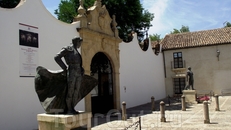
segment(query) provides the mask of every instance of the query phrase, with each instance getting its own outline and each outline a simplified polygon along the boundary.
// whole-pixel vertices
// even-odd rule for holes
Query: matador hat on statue
[[[73,41],[75,40],[82,41],[84,40],[80,37],[75,36],[72,40]]]

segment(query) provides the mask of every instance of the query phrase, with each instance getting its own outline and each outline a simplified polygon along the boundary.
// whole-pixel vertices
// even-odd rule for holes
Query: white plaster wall
[[[201,47],[185,49],[171,50],[165,51],[166,71],[166,88],[167,94],[172,95],[173,93],[173,84],[172,77],[174,74],[171,69],[171,61],[173,61],[173,53],[176,52],[182,52],[183,60],[187,61],[186,62],[186,72],[188,66],[191,66],[192,70],[194,74],[194,87],[198,92],[199,93],[209,93],[207,92],[212,91],[216,94],[221,94],[221,91],[225,89],[231,89],[231,79],[230,81],[231,73],[231,44],[227,44],[225,45],[209,46],[205,47]],[[217,50],[221,51],[220,52],[219,61],[218,59],[216,55],[217,55]]]
[[[33,26],[38,27],[39,40],[38,59],[38,64],[52,70],[59,70],[60,68],[53,59],[56,53],[64,46],[69,45],[73,37],[80,35],[76,32],[76,28],[79,27],[79,22],[71,24],[67,24],[59,21],[48,12],[40,0],[27,0],[20,6],[14,9],[6,9],[0,8],[0,58],[1,62],[0,67],[0,130],[32,130],[38,128],[37,119],[37,114],[43,113],[45,112],[40,104],[40,103],[34,88],[34,77],[19,77],[19,57],[19,23],[21,23]],[[134,40],[130,43],[124,43],[120,44],[120,64],[120,72],[121,101],[126,101],[129,108],[144,103],[150,102],[151,96],[155,96],[156,100],[165,97],[163,62],[162,54],[155,56],[150,45],[148,51],[142,51],[139,46],[137,40]],[[84,101],[82,101],[77,105],[76,109],[80,110],[84,110]],[[125,85],[127,89],[126,94],[123,88]],[[135,35],[135,39],[137,39]]]
[[[57,70],[61,68],[55,63],[54,58],[55,54],[60,51],[63,46],[70,45],[72,37],[80,35],[76,31],[76,27],[79,27],[79,23],[71,24],[67,24],[59,21],[50,14],[46,9],[40,0],[28,0],[17,8],[13,9],[6,9],[0,8],[0,58],[1,62],[0,67],[0,130],[30,130],[38,128],[37,121],[37,114],[45,112],[41,106],[34,88],[34,78],[23,77],[19,77],[19,23],[27,24],[33,26],[38,27],[39,41],[38,64],[52,70]],[[84,110],[84,104],[82,100],[78,105],[77,109]]]
[[[149,44],[149,47],[147,51],[143,51],[138,44],[137,36],[135,35],[132,42],[128,43],[120,43],[119,50],[120,48],[120,88],[121,102],[125,101],[126,103],[127,108],[133,107],[139,105],[147,103],[151,101],[151,97],[154,96],[156,101],[157,100],[166,97],[165,88],[164,72],[163,57],[161,52],[158,56],[156,56],[151,48],[151,44]],[[124,89],[126,86],[126,92]]]

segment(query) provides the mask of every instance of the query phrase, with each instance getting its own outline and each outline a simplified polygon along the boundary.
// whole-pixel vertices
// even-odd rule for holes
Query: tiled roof
[[[158,41],[151,41],[151,44],[152,48],[156,48],[154,47],[160,42]]]
[[[172,34],[166,35],[162,41],[161,40],[162,48],[163,50],[174,49],[186,48],[195,47],[205,46],[223,44],[231,44],[231,27],[225,27],[227,28],[222,28],[210,30],[206,30],[193,32],[189,32],[176,34]]]

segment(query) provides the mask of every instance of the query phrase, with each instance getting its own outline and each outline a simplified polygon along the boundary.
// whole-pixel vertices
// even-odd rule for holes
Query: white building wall
[[[150,43],[147,51],[143,51],[140,47],[138,43],[137,36],[135,35],[132,42],[128,43],[120,43],[119,50],[120,48],[120,88],[121,102],[125,101],[126,103],[127,108],[133,107],[139,105],[147,103],[151,101],[151,97],[154,96],[156,100],[161,99],[166,97],[165,88],[164,72],[163,57],[161,52],[157,57],[154,53],[151,47]]]
[[[38,66],[42,66],[52,70],[57,70],[61,69],[56,63],[53,58],[58,51],[60,51],[63,46],[68,46],[74,36],[79,36],[76,30],[79,26],[79,22],[71,24],[64,23],[58,20],[48,12],[40,0],[27,0],[20,6],[14,9],[6,9],[0,8],[0,58],[1,62],[0,69],[0,130],[32,130],[38,128],[37,119],[37,114],[43,113],[45,112],[40,104],[34,88],[34,77],[20,77],[19,73],[20,69],[19,64],[20,64],[19,37],[19,23],[30,25],[38,28],[39,45],[38,52]],[[120,73],[121,101],[126,101],[129,108],[144,103],[150,102],[152,96],[154,96],[156,100],[165,97],[164,71],[163,68],[163,58],[161,53],[157,56],[154,55],[150,44],[148,51],[142,51],[139,46],[137,40],[134,40],[130,43],[120,43]],[[84,101],[82,101],[77,105],[76,109],[80,110],[84,110]],[[124,91],[124,87],[126,87],[126,92]]]
[[[45,112],[40,104],[40,103],[34,88],[34,77],[19,77],[19,36],[19,23],[21,23],[33,26],[38,27],[39,42],[38,57],[38,64],[52,70],[57,70],[61,69],[54,60],[54,57],[57,52],[60,51],[63,46],[68,46],[74,36],[78,36],[76,29],[79,25],[79,23],[71,24],[67,24],[59,21],[50,14],[46,9],[40,0],[28,0],[20,6],[14,9],[6,9],[0,8],[0,58],[1,62],[0,67],[0,130],[30,130],[38,128],[37,119],[37,114]],[[78,110],[84,110],[84,105],[83,101],[78,104]]]

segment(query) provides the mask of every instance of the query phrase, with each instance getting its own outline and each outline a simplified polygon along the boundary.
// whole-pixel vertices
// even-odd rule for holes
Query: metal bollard
[[[203,102],[204,106],[204,115],[205,119],[204,120],[204,124],[209,124],[210,123],[209,114],[208,101],[205,101]]]
[[[123,100],[122,105],[122,120],[126,121],[127,120],[126,115],[126,104]]]
[[[182,111],[186,111],[186,109],[185,96],[183,94],[181,98],[182,107]]]
[[[161,119],[160,118],[161,122],[166,122],[165,113],[165,104],[162,100],[160,103],[160,107]]]
[[[219,106],[219,95],[215,94],[215,98],[216,106],[215,111],[220,111]]]
[[[152,95],[151,100],[151,110],[154,111],[155,111],[155,99]]]

